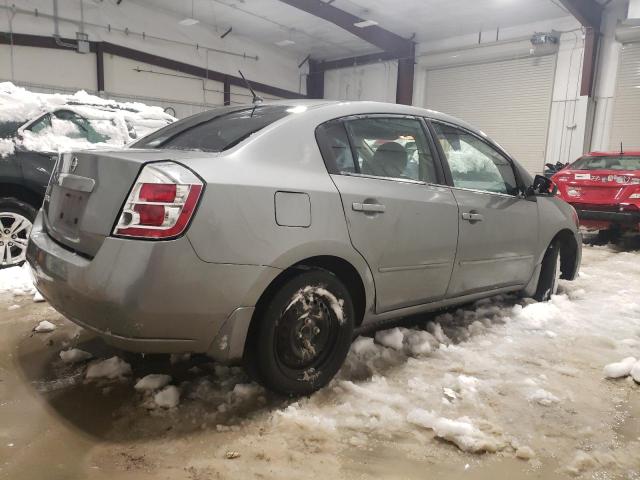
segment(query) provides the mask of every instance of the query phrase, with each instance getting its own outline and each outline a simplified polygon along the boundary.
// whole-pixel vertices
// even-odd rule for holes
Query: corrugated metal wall
[[[614,107],[612,128],[609,142],[611,150],[619,150],[621,141],[625,150],[640,149],[640,43],[628,43],[623,46],[618,71]]]
[[[532,173],[538,173],[543,171],[556,61],[556,54],[540,57],[501,61],[481,64],[443,68],[427,71],[426,82],[426,107],[456,116],[479,128],[500,144]]]

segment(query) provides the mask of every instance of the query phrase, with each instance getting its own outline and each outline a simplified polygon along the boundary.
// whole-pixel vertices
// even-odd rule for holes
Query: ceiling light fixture
[[[361,20],[363,21],[356,22],[353,24],[354,26],[359,28],[363,28],[371,26],[378,25],[378,22],[374,20]]]
[[[191,17],[184,18],[184,19],[178,22],[179,25],[184,26],[192,26],[199,23],[199,20],[195,19],[194,12],[194,0],[192,0],[192,2]]]

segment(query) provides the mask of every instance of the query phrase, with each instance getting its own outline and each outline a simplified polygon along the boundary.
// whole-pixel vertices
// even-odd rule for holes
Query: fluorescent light
[[[364,28],[370,26],[378,25],[378,22],[373,20],[362,20],[364,21],[357,22],[353,24],[355,26],[359,28]]]
[[[180,24],[178,25],[187,26],[192,26],[199,23],[199,20],[192,18],[186,18],[178,22]]]
[[[283,40],[276,42],[275,41],[275,45],[280,46],[280,47],[287,46],[295,44],[295,41],[288,39],[284,40]]]

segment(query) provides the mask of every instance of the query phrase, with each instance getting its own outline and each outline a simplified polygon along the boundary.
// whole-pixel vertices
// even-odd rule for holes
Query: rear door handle
[[[386,209],[385,205],[381,204],[364,203],[360,203],[354,202],[352,205],[352,209],[355,211],[359,211],[367,213],[384,213]]]
[[[462,219],[473,223],[474,222],[484,221],[484,216],[481,214],[473,212],[463,212],[462,215]]]

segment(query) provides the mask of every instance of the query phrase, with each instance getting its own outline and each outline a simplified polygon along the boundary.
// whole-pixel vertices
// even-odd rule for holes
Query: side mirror
[[[558,188],[556,184],[550,179],[544,176],[540,175],[536,175],[534,179],[533,183],[529,188],[527,193],[530,195],[541,196],[554,196],[557,194]]]

